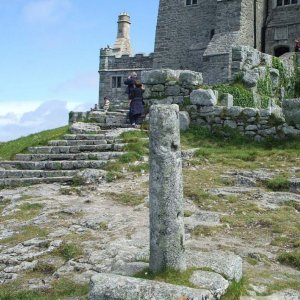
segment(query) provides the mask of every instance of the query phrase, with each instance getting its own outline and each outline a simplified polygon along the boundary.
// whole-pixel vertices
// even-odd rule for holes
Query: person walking
[[[130,122],[133,127],[137,127],[137,121],[140,116],[144,113],[144,106],[143,97],[144,89],[142,84],[141,81],[137,80],[135,82],[135,86],[131,91],[130,95],[129,96],[131,100],[129,106],[130,106],[129,115]]]

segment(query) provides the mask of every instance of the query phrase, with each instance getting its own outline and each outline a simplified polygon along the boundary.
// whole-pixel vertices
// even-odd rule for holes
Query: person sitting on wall
[[[93,110],[95,111],[99,110],[99,108],[98,104],[95,104]]]
[[[295,52],[300,52],[300,39],[294,41],[295,43]]]
[[[126,84],[127,86],[125,93],[128,94],[128,99],[130,99],[131,92],[135,87],[135,83],[137,79],[137,74],[136,72],[132,72],[124,82],[125,86]]]
[[[103,102],[103,109],[106,111],[110,110],[109,109],[110,102],[108,98],[108,97],[105,96]]]
[[[134,127],[137,127],[137,121],[140,116],[144,113],[144,106],[143,97],[144,89],[142,84],[141,81],[137,80],[135,82],[135,86],[132,90],[130,95],[129,95],[131,100],[130,103],[129,117],[131,125]]]

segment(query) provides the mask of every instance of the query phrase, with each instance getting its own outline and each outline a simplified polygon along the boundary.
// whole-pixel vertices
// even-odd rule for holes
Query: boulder
[[[217,104],[217,99],[214,92],[210,89],[206,90],[203,89],[193,90],[190,96],[191,102],[192,104],[202,106],[213,106]]]
[[[178,75],[179,71],[168,69],[161,69],[157,70],[143,71],[141,75],[141,79],[142,83],[148,85],[152,85],[165,84],[166,82],[171,81],[178,80]]]
[[[185,71],[181,71],[179,77],[179,83],[184,87],[198,86],[202,84],[203,82],[203,80],[202,73],[192,71],[188,70],[183,70]]]
[[[179,114],[180,130],[184,130],[182,131],[189,129],[190,123],[190,117],[188,113],[189,112],[184,111],[180,111]]]
[[[298,99],[287,99],[283,100],[282,104],[283,114],[287,123],[290,125],[293,125],[300,124],[300,98],[296,98]]]
[[[117,300],[154,299],[162,299],[166,300],[183,299],[205,299],[210,300],[214,298],[211,292],[205,289],[195,289],[182,286],[178,286],[161,282],[142,279],[102,273],[92,277],[90,285],[91,289],[90,288],[89,300]]]

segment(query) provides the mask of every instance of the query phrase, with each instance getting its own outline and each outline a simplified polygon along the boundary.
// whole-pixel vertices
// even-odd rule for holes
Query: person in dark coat
[[[143,97],[144,89],[141,82],[138,79],[135,83],[135,87],[132,90],[130,96],[131,101],[130,102],[130,107],[129,116],[130,122],[132,126],[136,127],[137,121],[140,116],[144,113],[144,106]]]
[[[128,99],[130,99],[130,96],[132,91],[135,87],[135,83],[137,79],[137,73],[133,72],[132,72],[128,78],[124,81],[124,84],[127,85],[126,92],[128,95]]]

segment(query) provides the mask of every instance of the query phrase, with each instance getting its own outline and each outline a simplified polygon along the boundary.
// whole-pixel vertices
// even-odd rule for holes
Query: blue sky
[[[158,0],[133,1],[128,0],[0,0],[0,141],[10,140],[26,134],[67,124],[67,111],[72,110],[86,110],[98,101],[98,78],[99,48],[114,44],[117,32],[117,18],[120,12],[127,11],[132,20],[131,35],[132,45],[135,53],[143,52],[147,54],[153,51],[155,30],[158,5]]]

